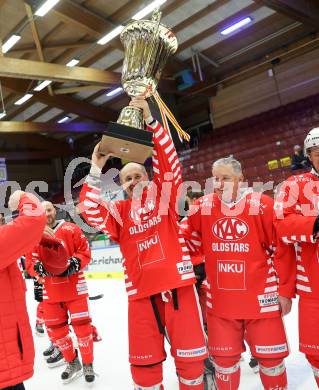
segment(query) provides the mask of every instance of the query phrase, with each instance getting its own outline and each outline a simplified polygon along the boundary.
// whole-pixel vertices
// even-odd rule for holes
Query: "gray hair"
[[[227,157],[221,158],[217,160],[212,164],[212,168],[222,165],[231,165],[235,174],[238,176],[242,175],[242,170],[241,163],[232,156]]]

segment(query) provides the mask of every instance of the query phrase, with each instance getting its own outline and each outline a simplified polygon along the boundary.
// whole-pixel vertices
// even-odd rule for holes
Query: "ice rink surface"
[[[94,369],[99,375],[93,388],[97,390],[133,390],[128,361],[127,318],[127,298],[123,280],[89,280],[88,283],[91,296],[103,293],[104,297],[100,300],[90,301],[90,305],[93,321],[102,337],[102,342],[94,343],[95,351]],[[297,302],[294,301],[293,310],[285,319],[286,329],[289,340],[291,353],[286,362],[288,376],[289,390],[313,390],[317,389],[311,370],[302,354],[298,352],[298,341]],[[48,368],[42,356],[42,352],[49,344],[47,337],[40,337],[34,336],[36,350],[35,373],[33,377],[25,383],[26,390],[79,390],[88,388],[82,377],[67,385],[61,383],[60,375],[63,370],[63,366],[55,368]],[[245,359],[241,364],[242,372],[240,390],[262,390],[258,374],[254,374],[248,365],[249,357],[245,352]],[[173,361],[169,355],[164,365],[164,382],[165,390],[179,390]],[[29,314],[33,329],[35,322],[36,303],[33,299],[33,282],[27,279],[27,301]]]

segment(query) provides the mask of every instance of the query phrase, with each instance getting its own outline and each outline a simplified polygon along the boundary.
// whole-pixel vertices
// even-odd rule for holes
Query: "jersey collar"
[[[56,223],[52,229],[56,232],[59,228],[65,221],[66,220],[62,219],[58,221],[56,221]]]
[[[250,187],[246,188],[240,188],[239,190],[239,194],[238,198],[234,201],[230,202],[226,202],[221,199],[220,199],[222,203],[230,208],[234,207],[237,204],[244,198],[249,194],[253,192],[253,189]]]

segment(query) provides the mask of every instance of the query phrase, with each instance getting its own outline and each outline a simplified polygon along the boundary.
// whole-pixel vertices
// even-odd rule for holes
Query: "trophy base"
[[[99,149],[99,152],[103,154],[111,154],[122,159],[128,160],[143,164],[147,158],[151,155],[153,148],[153,144],[152,140],[153,136],[152,132],[128,126],[114,122],[110,122],[103,134]]]

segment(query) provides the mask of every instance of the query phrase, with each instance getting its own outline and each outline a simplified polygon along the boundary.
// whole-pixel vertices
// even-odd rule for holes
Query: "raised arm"
[[[109,234],[114,241],[118,241],[121,218],[119,212],[120,202],[106,202],[101,195],[101,171],[107,160],[110,156],[106,156],[102,155],[98,152],[99,144],[97,144],[94,149],[92,156],[92,160],[90,172],[86,179],[81,191],[79,209],[82,215],[88,224],[97,229]]]
[[[164,182],[171,182],[172,187],[169,202],[175,208],[176,205],[177,193],[179,187],[182,182],[182,167],[179,161],[177,153],[172,139],[167,129],[164,129],[158,121],[152,117],[147,101],[142,97],[135,97],[129,104],[142,109],[144,117],[148,130],[153,132],[153,139],[154,145],[152,158],[153,174],[153,180],[161,189]]]

